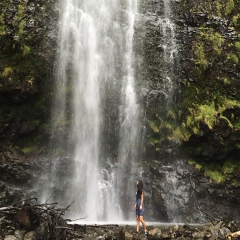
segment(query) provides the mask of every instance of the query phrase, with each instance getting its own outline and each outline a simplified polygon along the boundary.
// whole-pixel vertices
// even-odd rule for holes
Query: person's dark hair
[[[142,180],[139,180],[137,184],[137,198],[140,198],[142,194],[143,184]]]

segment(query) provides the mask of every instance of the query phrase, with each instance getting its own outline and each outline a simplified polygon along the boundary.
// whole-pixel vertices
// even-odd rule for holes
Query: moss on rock
[[[47,132],[47,127],[50,112],[49,103],[51,95],[51,80],[49,77],[53,67],[56,50],[57,22],[58,14],[55,10],[55,0],[40,1],[36,2],[20,0],[3,0],[0,4],[1,11],[0,16],[0,95],[1,102],[0,117],[1,144],[4,145],[8,144],[17,145],[22,149],[27,148],[37,148],[32,146],[40,146],[46,143]],[[48,22],[51,15],[51,23]],[[51,37],[47,36],[51,32]]]
[[[186,79],[181,86],[182,94],[181,101],[179,105],[179,111],[183,112],[179,120],[181,124],[177,131],[188,137],[184,139],[183,146],[187,146],[187,152],[191,154],[197,159],[202,158],[212,161],[219,159],[223,162],[234,156],[239,150],[235,147],[240,141],[237,137],[239,134],[239,123],[240,85],[238,71],[240,69],[239,58],[239,38],[238,34],[239,30],[239,13],[240,5],[239,1],[227,0],[229,1],[213,1],[210,7],[208,2],[204,1],[186,1],[183,12],[188,12],[194,22],[189,22],[189,24],[194,25],[194,34],[192,34],[184,53],[190,60],[183,64]]]

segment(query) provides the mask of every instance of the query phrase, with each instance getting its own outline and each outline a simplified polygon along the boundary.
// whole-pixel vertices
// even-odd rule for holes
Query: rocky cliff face
[[[164,50],[161,43],[164,42],[161,30],[161,18],[165,18],[162,11],[165,1],[144,1],[142,8],[142,19],[139,34],[143,35],[142,41],[144,57],[139,77],[146,86],[144,90],[145,94],[146,112],[148,127],[146,137],[146,152],[145,158],[149,164],[149,171],[145,179],[150,198],[149,202],[159,210],[155,216],[163,220],[174,220],[181,216],[190,221],[200,221],[204,218],[197,209],[197,206],[204,206],[205,211],[215,214],[214,209],[222,216],[231,218],[236,210],[236,203],[239,199],[238,185],[239,181],[238,175],[239,169],[238,157],[239,153],[239,53],[239,1],[172,1],[170,18],[175,23],[176,45],[178,53],[172,74],[177,86],[174,92],[175,97],[168,103],[162,91],[164,79],[162,73],[164,69],[163,56]],[[176,206],[173,210],[168,205]]]
[[[214,1],[210,3],[202,1],[171,1],[170,19],[174,23],[177,53],[173,67],[172,76],[175,86],[174,98],[169,103],[164,93],[169,94],[164,87],[164,77],[162,73],[164,69],[163,33],[161,31],[164,13],[160,12],[164,9],[163,1],[149,2],[145,0],[142,4],[142,21],[140,20],[139,38],[143,36],[141,53],[144,57],[138,76],[145,87],[145,100],[149,130],[151,137],[148,142],[149,153],[163,154],[160,146],[165,146],[165,150],[173,145],[186,146],[188,151],[196,158],[203,160],[223,161],[227,158],[233,158],[239,154],[239,50],[239,1]]]
[[[155,220],[170,221],[184,219],[197,222],[205,219],[195,207],[204,205],[204,210],[212,214],[216,211],[222,217],[234,217],[239,215],[236,205],[240,199],[238,174],[240,166],[238,162],[240,147],[240,94],[239,78],[240,38],[239,34],[240,26],[240,2],[236,0],[205,1],[201,0],[179,0],[171,1],[170,11],[166,7],[166,1],[141,0],[135,27],[136,79],[140,87],[139,98],[144,109],[145,139],[144,147],[145,151],[144,161],[142,168],[146,191],[146,201],[149,209],[147,217]],[[50,135],[49,123],[51,94],[53,90],[51,80],[57,48],[58,12],[55,0],[40,0],[36,1],[26,0],[5,0],[0,3],[0,96],[1,101],[0,116],[0,131],[1,147],[5,153],[2,157],[0,172],[2,181],[12,178],[19,181],[13,177],[23,168],[9,166],[18,164],[13,160],[15,153],[9,157],[9,146],[17,147],[22,152],[39,152]],[[167,58],[165,50],[170,45],[175,49],[173,62]],[[8,191],[4,183],[0,183],[5,192],[4,199]],[[22,174],[23,182],[30,176]],[[22,167],[28,171],[27,164]],[[163,32],[165,26],[168,32]],[[166,43],[166,36],[170,37]]]
[[[202,160],[212,160],[216,162],[224,161],[227,159],[235,159],[239,152],[239,85],[239,56],[240,52],[239,43],[239,31],[240,27],[239,10],[239,1],[234,1],[216,1],[211,4],[207,3],[186,1],[184,9],[185,18],[184,33],[183,38],[186,43],[183,49],[182,65],[183,73],[181,107],[185,112],[181,118],[181,120],[186,130],[186,142],[190,143],[188,150],[196,157]]]
[[[211,2],[205,1],[184,1],[181,19],[184,19],[183,26],[180,25],[183,40],[181,56],[182,79],[181,84],[181,98],[179,106],[181,110],[180,119],[184,138],[182,148],[192,157],[195,168],[194,176],[195,195],[201,199],[199,205],[202,203],[209,212],[214,208],[223,216],[228,217],[234,216],[237,209],[236,204],[239,200],[239,194],[238,189],[239,179],[238,175],[239,169],[239,135],[240,131],[239,124],[240,117],[239,112],[239,70],[240,65],[239,60],[240,55],[239,40],[240,21],[239,14],[240,5],[239,1],[227,0],[229,1],[215,1]],[[210,181],[210,182],[203,179],[199,174],[201,171]],[[207,204],[203,204],[203,198],[206,199]]]
[[[47,135],[47,124],[50,110],[49,104],[51,93],[51,87],[50,76],[53,71],[53,64],[56,48],[56,41],[58,13],[55,5],[55,1],[33,1],[17,0],[15,1],[1,1],[0,6],[0,89],[0,97],[1,101],[0,118],[1,146],[14,145],[24,151],[35,150],[39,149]]]

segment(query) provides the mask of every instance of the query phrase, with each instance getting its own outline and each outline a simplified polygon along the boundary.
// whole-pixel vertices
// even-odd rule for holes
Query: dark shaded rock
[[[32,229],[33,227],[34,217],[32,212],[30,208],[26,208],[21,210],[15,215],[14,219],[15,223],[21,226],[22,228],[27,229]]]

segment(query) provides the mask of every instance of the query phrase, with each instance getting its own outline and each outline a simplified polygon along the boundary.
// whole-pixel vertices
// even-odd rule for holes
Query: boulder
[[[162,232],[161,231],[159,228],[155,228],[151,230],[148,232],[148,234],[153,236],[158,235],[156,236],[160,237]]]
[[[119,235],[120,239],[127,240],[131,240],[133,237],[133,235],[130,229],[126,226],[119,232]]]
[[[24,237],[24,240],[38,240],[37,235],[38,234],[34,231],[32,231],[28,232]]]
[[[8,236],[5,236],[4,240],[18,240],[15,236],[11,235],[6,235]]]
[[[14,234],[14,237],[15,235],[18,240],[22,240],[24,237],[25,233],[26,232],[22,230],[20,231],[21,230],[16,230]]]

